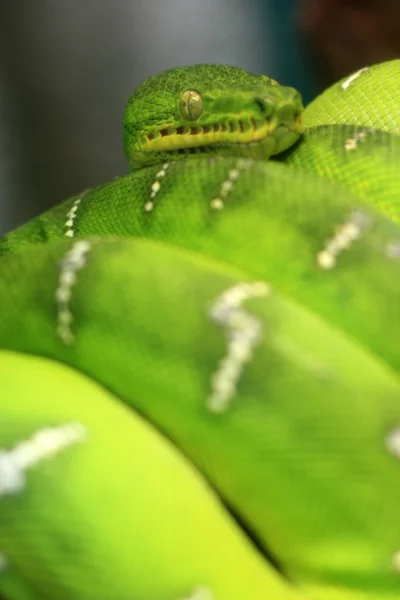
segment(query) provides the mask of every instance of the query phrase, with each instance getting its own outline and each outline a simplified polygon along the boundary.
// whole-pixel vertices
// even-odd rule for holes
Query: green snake
[[[363,69],[329,88],[304,109],[298,91],[233,67],[210,65],[177,68],[146,80],[131,96],[124,116],[124,143],[131,173],[75,196],[0,239],[0,599],[9,600],[392,600],[400,598],[400,225],[400,59]]]

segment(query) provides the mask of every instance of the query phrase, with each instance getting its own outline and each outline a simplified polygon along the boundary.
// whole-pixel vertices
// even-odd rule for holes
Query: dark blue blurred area
[[[306,48],[305,41],[298,28],[299,17],[298,12],[298,2],[294,0],[259,0],[263,20],[274,33],[273,45],[278,51],[275,57],[277,79],[283,84],[293,86],[301,92],[305,104],[309,103],[316,94],[320,91],[309,53]],[[269,41],[267,37],[265,41],[265,56],[268,56]]]
[[[145,77],[174,66],[204,62],[226,63],[239,66],[254,72],[264,72],[285,84],[298,87],[307,102],[315,93],[315,83],[296,29],[296,2],[289,0],[71,0],[34,0],[1,0],[0,16],[0,234],[73,194],[127,171],[121,143],[121,124],[124,105],[133,88]]]

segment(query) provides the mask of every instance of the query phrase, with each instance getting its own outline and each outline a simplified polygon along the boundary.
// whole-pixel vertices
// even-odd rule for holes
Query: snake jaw
[[[141,139],[140,151],[149,154],[153,153],[181,151],[178,154],[184,154],[186,149],[190,154],[190,149],[197,148],[201,151],[207,152],[220,145],[245,146],[254,145],[278,134],[278,139],[282,137],[282,129],[298,136],[305,130],[302,124],[301,114],[295,118],[290,126],[281,123],[274,117],[270,118],[248,117],[221,123],[212,123],[201,125],[190,126],[185,123],[173,127],[169,124],[165,124],[156,131],[151,131]]]

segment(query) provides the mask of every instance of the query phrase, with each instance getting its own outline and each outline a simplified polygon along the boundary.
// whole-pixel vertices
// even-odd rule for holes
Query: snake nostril
[[[273,101],[270,97],[266,96],[267,97],[256,97],[254,100],[255,104],[259,110],[262,114],[262,115],[267,117],[272,115],[273,109],[273,105],[274,105]]]
[[[264,101],[260,98],[255,98],[255,103],[261,112],[265,113],[265,105]]]

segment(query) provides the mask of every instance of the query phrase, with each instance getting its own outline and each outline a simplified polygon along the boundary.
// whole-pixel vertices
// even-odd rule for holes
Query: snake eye
[[[197,91],[193,90],[187,90],[183,92],[180,101],[180,110],[183,117],[188,120],[194,120],[198,119],[201,114],[203,110],[203,101],[201,95]]]

